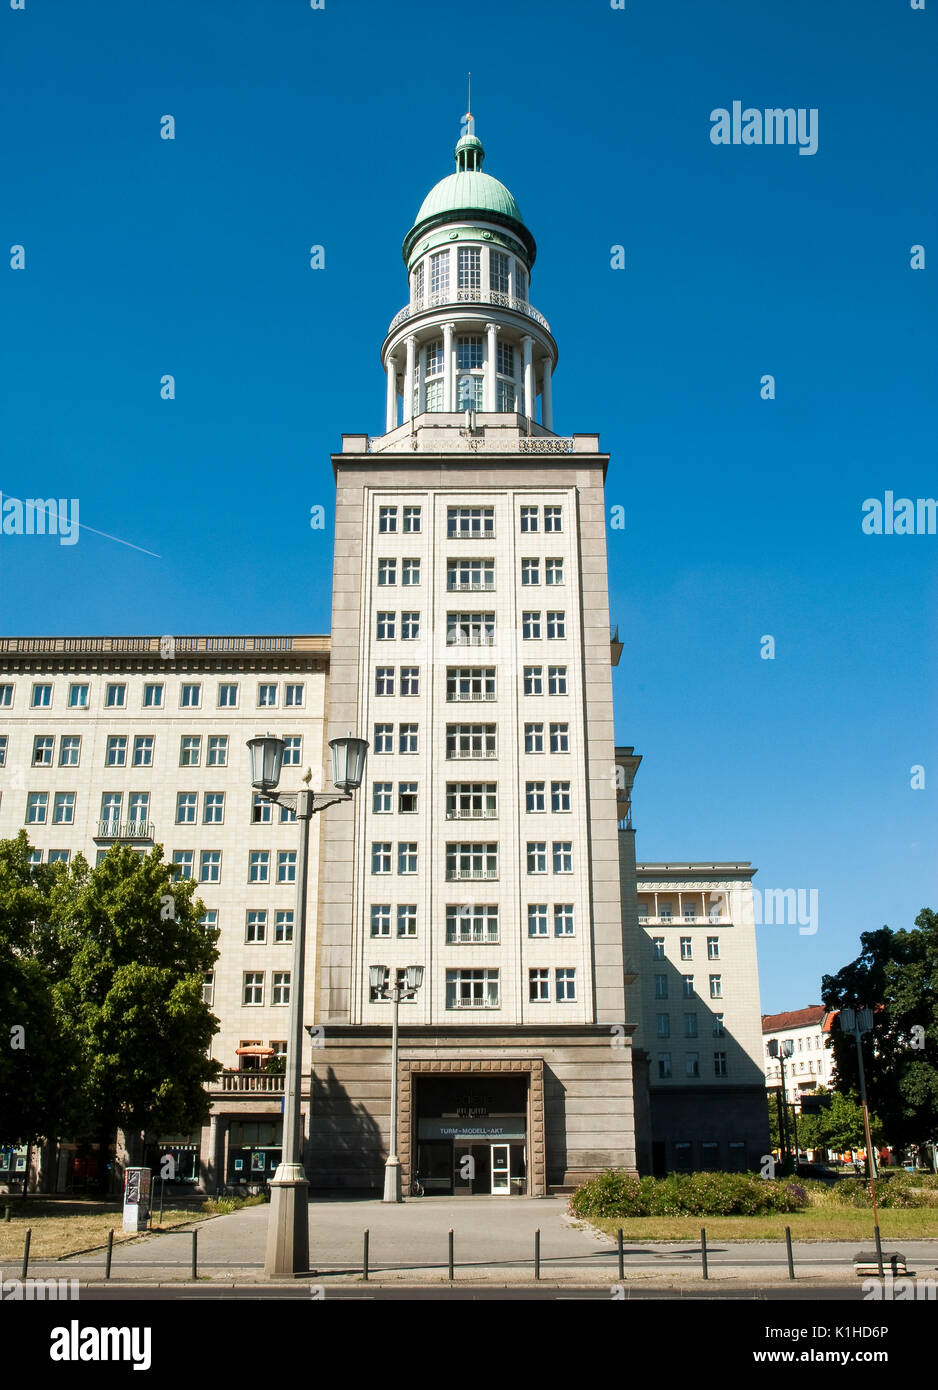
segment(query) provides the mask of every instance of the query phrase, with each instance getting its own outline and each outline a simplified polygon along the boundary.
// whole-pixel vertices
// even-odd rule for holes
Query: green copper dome
[[[525,226],[522,214],[512,194],[503,183],[480,169],[485,153],[480,140],[471,130],[457,142],[455,153],[457,171],[440,180],[428,193],[403,244],[404,261],[408,264],[419,238],[435,227],[456,220],[486,220],[513,232],[528,253],[530,266],[536,254],[535,240]]]

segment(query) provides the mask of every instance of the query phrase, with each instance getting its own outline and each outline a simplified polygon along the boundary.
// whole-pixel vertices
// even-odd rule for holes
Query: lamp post
[[[334,793],[317,794],[308,789],[312,774],[307,770],[305,789],[295,792],[277,792],[283,763],[284,741],[268,734],[247,741],[251,757],[252,785],[262,798],[292,810],[300,824],[289,1019],[289,1035],[285,1083],[281,1161],[270,1184],[271,1199],[264,1272],[268,1276],[306,1272],[309,1267],[308,1219],[308,1187],[300,1144],[300,1115],[309,828],[312,816],[332,805],[352,799],[352,793],[361,786],[368,743],[351,735],[330,741]]]
[[[882,1255],[875,1185],[876,1169],[872,1146],[861,1039],[863,1034],[873,1030],[873,1011],[868,1008],[855,1009],[847,1007],[839,1011],[838,1020],[842,1032],[853,1034],[856,1042],[861,1102],[863,1111],[867,1164],[874,1220],[874,1231],[879,1267],[879,1275],[883,1277]]]
[[[785,1081],[784,1062],[793,1055],[794,1047],[794,1039],[785,1039],[780,1042],[773,1038],[768,1045],[769,1055],[778,1060],[780,1066],[782,1101],[780,1131],[779,1133],[783,1172],[786,1168],[788,1160],[788,1138],[787,1134],[788,1120],[787,1099]]]
[[[398,1107],[398,1051],[399,1005],[402,998],[409,999],[414,997],[422,984],[424,967],[419,965],[396,971],[395,982],[392,986],[387,981],[390,975],[388,968],[382,965],[372,965],[369,969],[369,982],[377,997],[393,1000],[392,1026],[391,1101],[391,1125],[388,1157],[386,1158],[383,1202],[398,1203],[402,1201],[400,1160],[397,1151]]]

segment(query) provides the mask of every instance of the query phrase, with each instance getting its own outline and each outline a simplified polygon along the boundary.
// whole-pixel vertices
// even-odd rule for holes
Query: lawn
[[[80,1198],[48,1201],[38,1198],[0,1197],[0,1261],[8,1265],[22,1258],[26,1228],[32,1228],[30,1258],[41,1259],[71,1254],[106,1243],[108,1230],[115,1229],[114,1243],[136,1239],[135,1234],[122,1232],[122,1209],[119,1203]],[[186,1208],[165,1206],[162,1218],[162,1228],[185,1222],[206,1220],[212,1214],[194,1205]],[[8,1223],[2,1218],[8,1205],[12,1213]],[[159,1229],[155,1212],[153,1230]]]
[[[851,1240],[872,1249],[873,1235],[872,1210],[832,1207],[813,1207],[804,1211],[756,1216],[693,1216],[614,1218],[593,1218],[587,1223],[615,1238],[617,1228],[621,1226],[626,1242],[697,1242],[703,1225],[708,1239],[741,1241],[784,1240],[785,1225],[790,1226],[793,1241]],[[887,1209],[879,1213],[881,1237],[886,1244],[902,1240],[938,1237],[938,1207],[926,1209]]]

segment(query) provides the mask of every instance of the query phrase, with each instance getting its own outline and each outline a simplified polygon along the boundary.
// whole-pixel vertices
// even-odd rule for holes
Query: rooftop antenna
[[[474,119],[471,112],[471,71],[468,74],[468,100],[467,111],[463,119],[463,135],[474,135]]]

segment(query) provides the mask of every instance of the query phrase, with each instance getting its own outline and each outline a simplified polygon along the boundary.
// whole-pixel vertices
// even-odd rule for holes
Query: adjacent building
[[[769,1044],[774,1041],[780,1046],[788,1039],[793,1043],[791,1055],[785,1062],[785,1087],[788,1100],[800,1108],[800,1097],[821,1087],[831,1090],[834,1086],[834,1053],[828,1044],[837,1011],[830,1011],[820,1004],[795,1010],[762,1017],[763,1061],[766,1088],[773,1093],[781,1089],[781,1059],[770,1055]]]

